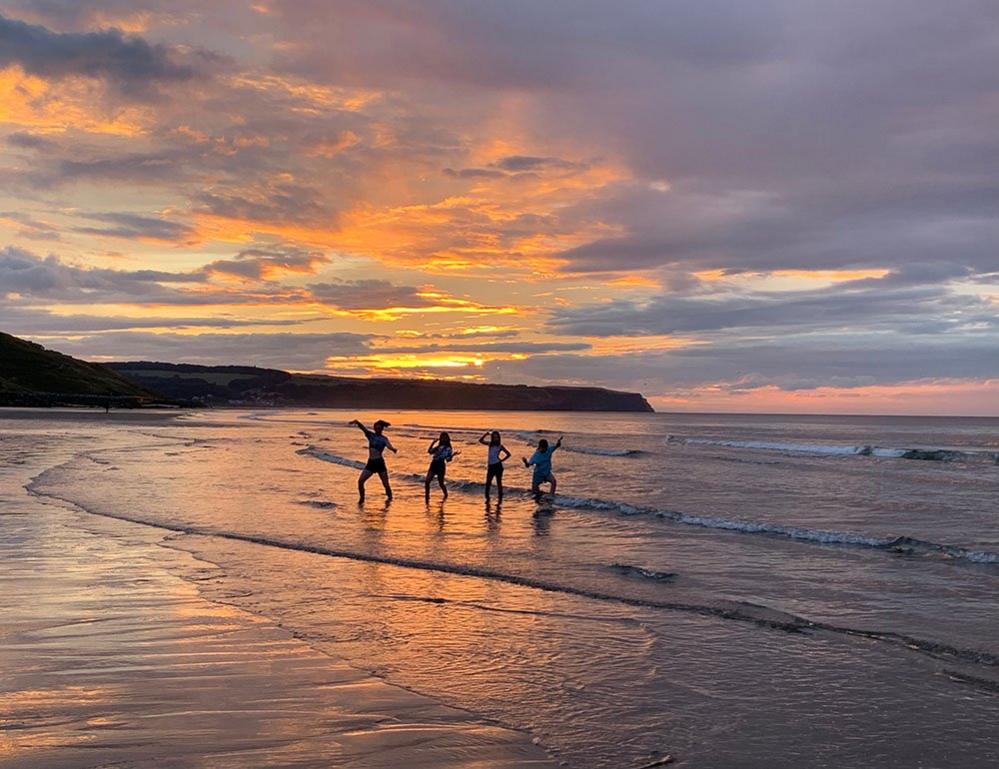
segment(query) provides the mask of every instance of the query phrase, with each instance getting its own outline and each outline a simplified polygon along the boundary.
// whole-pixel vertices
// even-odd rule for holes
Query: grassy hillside
[[[107,367],[79,360],[45,348],[37,344],[0,332],[0,393],[8,400],[39,393],[78,396],[150,397],[151,393]]]

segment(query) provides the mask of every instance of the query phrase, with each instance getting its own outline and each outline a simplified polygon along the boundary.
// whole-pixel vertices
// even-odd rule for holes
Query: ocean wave
[[[297,503],[304,506],[312,507],[318,509],[333,509],[338,507],[337,503],[329,500],[313,499],[309,499],[307,500],[298,500]]]
[[[729,440],[671,435],[666,438],[666,444],[719,446],[720,447],[784,452],[793,454],[870,456],[888,458],[911,459],[929,461],[989,461],[999,464],[999,452],[985,450],[938,448],[905,448],[883,447],[872,445],[838,445],[742,440]]]
[[[621,449],[567,445],[563,445],[562,450],[571,453],[590,455],[613,457],[630,457],[639,456],[646,453],[638,449]]]
[[[630,457],[642,455],[647,452],[637,449],[622,449],[581,445],[570,442],[563,445],[560,450],[568,453],[612,457]],[[514,433],[518,439],[528,445],[535,446],[540,438],[547,436],[553,437],[560,434],[553,431],[538,430],[532,433],[521,431]]]
[[[473,427],[455,427],[428,425],[416,423],[404,423],[399,427],[410,430],[418,430],[427,431],[428,435],[431,433],[448,432],[449,434],[473,436],[477,438],[493,430]]]
[[[89,514],[187,535],[212,537],[309,554],[489,580],[537,590],[655,610],[663,610],[743,623],[796,634],[824,632],[875,641],[927,655],[939,660],[964,663],[991,668],[999,668],[999,655],[975,649],[963,648],[898,632],[849,627],[821,621],[815,621],[777,609],[747,602],[720,600],[716,603],[695,603],[661,600],[600,590],[492,568],[337,548],[306,542],[211,527],[145,518],[137,515],[89,508],[50,490],[43,490],[45,476],[59,468],[52,468],[35,477],[25,488],[30,493],[71,504]],[[979,680],[994,688],[996,682],[976,676],[966,676],[966,683],[974,684]]]
[[[614,563],[611,568],[621,574],[627,576],[635,576],[661,582],[674,580],[677,576],[677,573],[667,572],[663,572],[628,564],[622,564]]]
[[[324,450],[314,445],[310,445],[302,449],[299,449],[296,453],[303,455],[309,455],[320,460],[360,470],[364,469],[365,463],[350,459]]]
[[[938,543],[903,535],[891,535],[879,536],[846,531],[815,529],[772,523],[686,513],[597,498],[558,494],[544,497],[555,507],[613,513],[626,516],[645,515],[685,525],[739,533],[777,537],[814,544],[864,547],[900,555],[935,556],[981,564],[999,564],[999,553],[943,543]],[[363,464],[313,446],[303,449],[299,449],[297,453],[355,469],[363,469]],[[467,480],[449,480],[449,489],[482,492],[485,488],[484,483]],[[529,498],[533,495],[529,489],[505,486],[505,495],[510,496],[517,495]],[[397,478],[422,483],[425,476],[414,474],[395,474]]]

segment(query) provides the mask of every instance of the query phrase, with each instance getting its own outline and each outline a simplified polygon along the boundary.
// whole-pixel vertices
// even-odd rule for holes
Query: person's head
[[[540,439],[538,443],[538,450],[544,453],[548,451],[549,447],[549,442],[545,439]]]
[[[497,446],[501,445],[501,437],[499,431],[492,431],[490,438],[490,446]]]
[[[439,445],[444,446],[451,447],[451,440],[448,432],[441,432],[438,441]]]
[[[385,428],[391,425],[386,421],[379,419],[373,425],[373,429],[375,433],[380,434],[384,431]]]

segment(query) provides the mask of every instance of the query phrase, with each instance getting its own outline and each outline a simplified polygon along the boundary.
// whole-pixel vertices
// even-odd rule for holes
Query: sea
[[[0,460],[26,467],[25,493],[40,503],[73,506],[82,516],[162,531],[164,547],[186,550],[215,569],[197,585],[203,595],[277,622],[314,648],[401,687],[528,735],[558,763],[586,769],[637,769],[670,757],[682,767],[986,767],[999,765],[999,419],[845,416],[293,410],[184,411],[155,420],[32,412],[0,416]],[[386,419],[397,454],[385,452],[395,498],[387,502],[377,477],[368,482],[366,503],[358,504],[356,480],[368,449],[352,420]],[[534,499],[521,457],[530,455],[539,438],[564,442],[553,458],[559,493]],[[489,430],[499,430],[509,452],[503,502],[485,498],[486,447],[477,442]],[[448,500],[434,484],[429,504],[423,499],[428,445],[445,430],[459,453],[447,468]]]

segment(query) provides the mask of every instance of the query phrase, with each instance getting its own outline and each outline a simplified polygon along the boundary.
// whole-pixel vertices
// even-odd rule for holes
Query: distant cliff
[[[40,345],[0,332],[0,405],[37,406],[70,405],[116,405],[135,406],[156,397],[143,387],[102,365],[85,362],[45,348]]]
[[[591,387],[576,387],[479,384],[441,380],[370,379],[294,374],[278,370],[240,366],[211,366],[142,362],[106,364],[139,386],[176,400],[209,405],[244,405],[349,408],[449,409],[652,412],[652,408],[642,395]]]
[[[653,412],[643,395],[590,387],[576,387],[479,384],[442,380],[370,379],[294,374],[279,370],[245,366],[212,366],[143,362],[99,364],[86,362],[45,348],[40,345],[0,332],[0,406],[40,406],[79,405],[135,407],[156,402],[208,406],[277,406],[347,408],[444,409]]]

